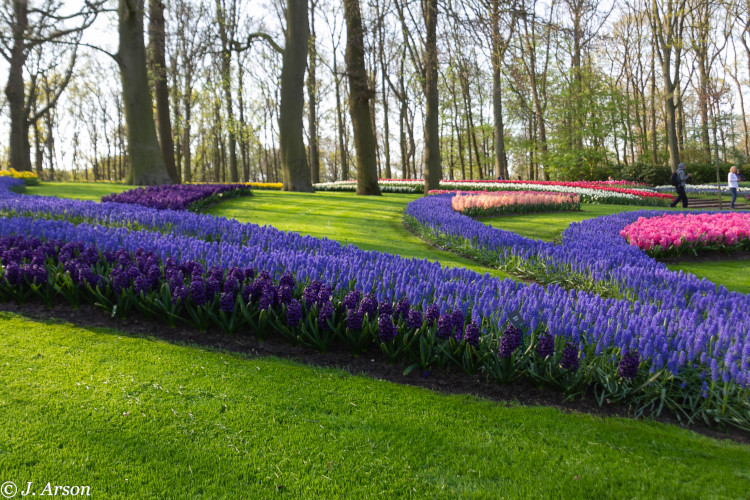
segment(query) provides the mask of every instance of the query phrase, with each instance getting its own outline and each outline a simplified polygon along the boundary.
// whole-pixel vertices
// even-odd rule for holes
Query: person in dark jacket
[[[686,194],[686,185],[687,179],[691,176],[685,170],[685,163],[680,163],[676,172],[678,177],[678,183],[676,187],[677,196],[670,205],[673,209],[679,201],[682,201],[683,208],[688,208],[688,200]]]

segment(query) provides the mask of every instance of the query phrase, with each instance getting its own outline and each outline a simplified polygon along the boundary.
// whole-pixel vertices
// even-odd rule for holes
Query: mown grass
[[[678,264],[670,264],[666,267],[674,271],[681,271],[691,273],[700,278],[705,278],[712,282],[725,287],[731,291],[737,291],[743,293],[750,293],[750,259],[740,259],[736,260],[724,260],[700,262],[695,263],[689,262]]]
[[[113,193],[118,193],[133,188],[133,186],[111,183],[86,183],[64,182],[46,182],[36,186],[26,186],[24,192],[26,194],[48,196],[86,200],[100,201],[101,197]]]
[[[0,426],[0,468],[5,482],[91,486],[91,496],[102,498],[241,498],[267,498],[281,493],[297,498],[415,497],[420,498],[722,498],[743,498],[750,489],[750,446],[707,438],[666,424],[565,413],[553,408],[508,406],[467,396],[454,396],[271,358],[259,359],[124,335],[116,331],[31,320],[6,313],[0,314],[0,362],[4,383],[0,385],[0,407],[5,425]]]
[[[406,204],[422,195],[387,193],[380,197],[356,196],[352,193],[329,192],[307,193],[263,191],[255,190],[252,197],[235,198],[219,204],[206,211],[211,214],[278,228],[316,237],[333,239],[344,244],[351,244],[363,249],[400,255],[409,258],[429,259],[451,267],[464,267],[503,278],[509,276],[499,270],[485,267],[451,253],[429,246],[408,231],[404,226],[402,214]]]
[[[581,204],[581,211],[512,215],[514,216],[504,216],[482,219],[482,222],[496,228],[511,231],[526,237],[540,239],[547,241],[555,241],[561,239],[561,234],[571,223],[606,215],[629,211],[641,210],[645,208],[639,206],[621,205]]]

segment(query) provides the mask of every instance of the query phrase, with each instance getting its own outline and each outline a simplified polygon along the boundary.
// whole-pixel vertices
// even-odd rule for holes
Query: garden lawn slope
[[[46,182],[38,186],[26,186],[23,192],[28,195],[37,195],[76,199],[83,200],[98,201],[104,196],[115,193],[118,193],[132,189],[132,186],[121,184],[109,183]]]
[[[428,246],[404,227],[402,216],[403,210],[407,203],[422,196],[418,195],[387,193],[380,197],[355,196],[351,193],[327,192],[323,193],[263,192],[255,191],[252,197],[231,199],[209,208],[206,213],[240,221],[272,226],[285,231],[294,231],[304,235],[335,240],[343,244],[352,244],[362,249],[396,254],[409,258],[425,258],[452,267],[465,267],[481,273],[487,272],[501,278],[509,277],[505,273],[482,266],[468,259]]]
[[[498,497],[513,498],[654,498],[669,495],[686,498],[740,498],[750,492],[750,447],[706,438],[671,426],[614,418],[605,419],[544,408],[507,407],[468,396],[447,396],[420,389],[272,359],[248,359],[241,356],[129,336],[111,330],[82,328],[53,322],[32,321],[3,312],[0,316],[0,361],[4,383],[0,385],[0,404],[6,424],[0,427],[0,467],[7,482],[90,486],[92,498],[270,497],[281,492],[303,498],[369,497],[476,498]]]

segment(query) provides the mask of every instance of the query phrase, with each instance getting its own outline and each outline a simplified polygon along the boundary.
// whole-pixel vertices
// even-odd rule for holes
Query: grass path
[[[38,186],[26,186],[24,194],[34,195],[51,196],[63,198],[69,198],[85,200],[100,201],[101,197],[113,193],[118,193],[133,188],[133,186],[111,183],[102,183],[68,182],[64,183],[60,182],[45,182]]]
[[[712,439],[663,424],[564,413],[551,408],[506,406],[468,396],[445,396],[426,390],[268,358],[258,359],[129,336],[111,330],[82,328],[53,322],[34,321],[6,313],[0,314],[0,365],[5,383],[0,384],[0,410],[6,425],[0,426],[0,468],[5,482],[91,486],[92,498],[194,497],[267,498],[282,492],[296,498],[367,498],[375,496],[433,498],[652,498],[670,496],[685,498],[740,498],[750,490],[750,446]]]
[[[380,197],[366,197],[337,192],[300,193],[257,190],[253,192],[253,196],[230,199],[209,209],[206,213],[263,225],[267,224],[286,231],[292,231],[316,237],[333,239],[344,244],[352,244],[363,249],[396,254],[409,258],[429,259],[451,267],[466,267],[481,273],[487,272],[501,278],[509,277],[506,273],[481,266],[457,255],[431,247],[408,231],[402,222],[402,213],[407,203],[422,195],[387,193]]]

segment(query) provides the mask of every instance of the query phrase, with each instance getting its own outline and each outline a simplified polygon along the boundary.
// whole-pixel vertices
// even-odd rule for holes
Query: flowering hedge
[[[742,250],[750,248],[750,214],[735,213],[709,213],[688,214],[682,213],[649,218],[642,217],[625,227],[620,233],[630,244],[646,251],[649,255],[662,257],[690,253],[696,254],[703,250]]]
[[[580,210],[580,195],[565,193],[522,191],[500,192],[464,192],[458,191],[451,200],[452,208],[457,211],[469,216],[488,216],[513,213],[523,213],[549,211],[574,210]],[[429,194],[434,194],[433,190]]]
[[[34,173],[30,171],[18,171],[11,167],[12,168],[6,169],[0,169],[0,177],[7,177],[11,178],[20,179],[24,181],[25,185],[34,186],[39,184],[39,180],[38,176]]]
[[[197,211],[208,204],[213,203],[223,198],[252,194],[250,187],[243,184],[177,184],[173,185],[166,185],[142,187],[119,193],[115,193],[102,197],[102,202],[111,202],[138,205],[151,208],[164,209]]]
[[[274,334],[324,350],[336,342],[358,352],[375,345],[408,370],[452,366],[471,373],[480,372],[504,383],[519,378],[559,387],[571,395],[592,389],[601,400],[628,401],[647,414],[667,407],[682,417],[749,428],[748,373],[750,309],[746,295],[731,293],[690,276],[673,274],[619,237],[619,230],[633,220],[631,213],[569,228],[559,253],[547,244],[504,232],[502,238],[517,238],[519,256],[538,252],[540,258],[593,264],[592,276],[621,276],[623,287],[633,291],[621,298],[606,298],[593,293],[501,280],[465,269],[445,268],[438,263],[361,250],[334,242],[212,216],[142,207],[17,195],[7,190],[8,183],[0,178],[0,211],[6,216],[0,227],[1,299],[89,301],[121,315],[136,310],[158,319],[265,335]],[[461,222],[477,222],[450,209],[450,196],[439,195],[420,199],[406,207],[412,212],[439,209],[442,202]],[[493,244],[473,227],[481,247]],[[521,330],[507,324],[512,317],[521,317]],[[622,249],[608,250],[617,238]]]
[[[571,193],[580,195],[583,203],[633,204],[651,206],[665,206],[672,200],[673,196],[644,189],[632,189],[600,182],[563,182],[541,181],[501,181],[495,180],[475,181],[454,181],[440,180],[440,186],[441,190],[482,191],[543,191]],[[378,182],[382,192],[422,193],[424,189],[424,180],[410,180],[380,179]],[[322,191],[356,191],[356,181],[339,181],[332,183],[325,183],[315,184],[314,189]]]

